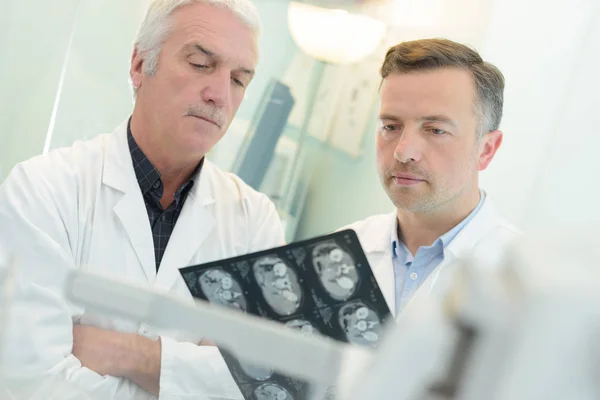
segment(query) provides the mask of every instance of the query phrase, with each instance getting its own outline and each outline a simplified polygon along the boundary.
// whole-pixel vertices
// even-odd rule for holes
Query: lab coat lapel
[[[391,245],[392,230],[396,228],[397,217],[395,211],[388,215],[385,225],[372,229],[369,235],[364,235],[361,241],[361,245],[367,256],[369,263],[383,295],[392,313],[395,313],[395,280],[392,260]]]
[[[486,236],[488,232],[494,228],[498,215],[490,199],[486,198],[482,207],[474,217],[462,230],[447,247],[444,251],[444,260],[429,276],[417,291],[414,296],[408,304],[402,314],[407,314],[419,309],[419,305],[428,298],[432,297],[440,300],[451,284],[454,270],[461,260],[466,260],[479,241]]]
[[[482,206],[477,215],[473,218],[447,247],[445,253],[445,257],[450,255],[456,259],[464,259],[469,256],[472,251],[480,242],[486,238],[491,231],[500,224],[500,216],[495,206],[490,198],[486,197]]]
[[[373,267],[373,272],[382,293],[392,314],[395,314],[395,281],[391,251],[391,244],[388,251],[381,252],[381,258]]]
[[[216,223],[212,210],[212,205],[214,201],[211,184],[212,178],[212,166],[206,160],[196,181],[185,202],[167,246],[160,266],[154,287],[161,290],[168,291],[181,276],[179,269],[188,266],[213,229]]]
[[[127,122],[118,127],[115,133],[108,137],[108,143],[104,157],[103,178],[103,183],[123,193],[112,209],[121,222],[127,234],[129,240],[139,260],[149,282],[153,282],[156,275],[153,237],[145,205],[133,167],[127,141]]]

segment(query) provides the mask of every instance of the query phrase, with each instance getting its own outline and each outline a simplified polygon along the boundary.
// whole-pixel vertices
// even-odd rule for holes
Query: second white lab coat
[[[453,273],[460,260],[475,260],[481,267],[490,268],[495,268],[501,265],[503,258],[513,242],[521,235],[520,231],[500,216],[490,197],[486,196],[484,203],[479,211],[473,218],[444,249],[444,260],[427,278],[404,309],[402,315],[407,314],[419,309],[419,304],[425,300],[440,299],[445,293],[452,281]],[[387,214],[375,215],[342,228],[355,230],[380,288],[392,313],[395,313],[395,282],[391,243],[392,233],[397,225],[397,211]]]
[[[158,274],[155,265],[153,238],[145,205],[134,171],[127,143],[126,124],[122,124],[115,132],[34,158],[15,167],[0,189],[0,253],[15,252],[19,266],[17,286],[8,324],[7,349],[3,355],[5,376],[13,380],[23,379],[37,386],[38,398],[49,399],[53,382],[80,392],[78,399],[150,399],[151,395],[130,381],[110,376],[102,376],[82,366],[72,354],[72,322],[118,331],[135,333],[152,338],[161,337],[162,347],[160,386],[160,399],[242,399],[241,395],[216,348],[195,345],[202,339],[202,332],[195,333],[159,330],[140,321],[128,321],[88,312],[81,307],[65,301],[62,291],[66,268],[81,268],[170,294],[191,303],[193,299],[179,272],[180,268],[277,246],[284,244],[283,231],[276,209],[266,196],[253,190],[234,175],[225,173],[206,160],[200,174],[186,200],[163,257]],[[48,394],[41,391],[39,382],[46,382]],[[61,399],[69,396],[56,394]]]

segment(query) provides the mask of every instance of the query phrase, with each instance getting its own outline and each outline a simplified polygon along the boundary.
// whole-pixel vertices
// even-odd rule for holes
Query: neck
[[[145,116],[136,104],[131,120],[131,132],[137,144],[155,168],[159,171],[164,188],[163,198],[172,198],[176,190],[182,185],[189,180],[191,176],[201,159],[197,157],[190,158],[186,158],[171,149],[161,138],[166,137],[167,133],[161,133],[161,127],[157,120],[151,116]]]
[[[478,190],[467,198],[462,196],[446,206],[431,212],[420,213],[407,211],[402,209],[397,209],[399,228],[398,237],[407,247],[411,254],[415,255],[419,247],[432,245],[439,237],[453,228],[466,218],[476,207],[480,199],[481,194]]]

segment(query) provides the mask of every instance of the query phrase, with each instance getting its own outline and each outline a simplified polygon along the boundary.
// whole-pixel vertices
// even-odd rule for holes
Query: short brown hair
[[[462,68],[470,72],[475,82],[477,94],[476,111],[480,120],[479,138],[488,132],[498,129],[501,121],[503,105],[504,77],[498,68],[482,59],[478,52],[468,46],[449,40],[436,38],[411,41],[401,43],[392,47],[388,50],[380,72],[383,80],[392,73],[403,73],[448,67]]]

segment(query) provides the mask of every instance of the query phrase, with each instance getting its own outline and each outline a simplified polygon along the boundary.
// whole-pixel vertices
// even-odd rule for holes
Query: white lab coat
[[[138,334],[153,338],[161,337],[162,345],[160,399],[242,399],[241,395],[216,348],[195,345],[201,340],[202,332],[160,331],[139,321],[127,321],[87,312],[79,306],[67,303],[61,292],[66,267],[81,268],[168,293],[191,303],[193,299],[179,273],[180,268],[277,246],[284,243],[283,231],[276,209],[266,196],[253,190],[234,175],[221,171],[207,160],[184,205],[157,273],[155,265],[153,238],[143,198],[133,169],[126,136],[126,124],[122,124],[115,132],[34,158],[17,166],[0,188],[0,252],[17,251],[20,269],[8,334],[9,349],[3,357],[9,367],[4,373],[10,378],[41,378],[41,373],[49,381],[62,383],[86,393],[95,399],[149,399],[151,395],[130,381],[109,376],[101,376],[86,368],[72,355],[72,321],[107,329]]]
[[[405,315],[419,309],[419,305],[426,299],[430,300],[442,297],[451,283],[454,269],[460,260],[474,259],[481,267],[494,268],[499,266],[511,243],[522,233],[500,216],[490,198],[486,196],[484,203],[478,212],[450,243],[444,250],[444,260],[429,276],[417,291],[401,314]],[[342,228],[355,230],[377,281],[390,309],[394,314],[395,308],[395,289],[391,242],[392,232],[396,227],[397,214],[395,210],[388,214],[375,215]]]

